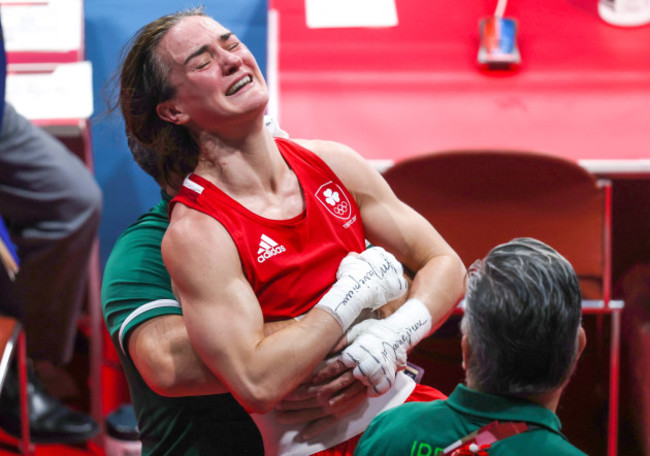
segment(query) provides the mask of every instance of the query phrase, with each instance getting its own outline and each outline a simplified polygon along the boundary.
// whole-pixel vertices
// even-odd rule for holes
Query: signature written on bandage
[[[399,331],[397,339],[392,343],[385,341],[382,342],[383,349],[381,353],[384,359],[388,359],[389,350],[392,350],[395,354],[402,345],[407,344],[409,347],[411,344],[411,335],[417,332],[417,330],[421,328],[426,325],[426,322],[419,320]]]
[[[351,289],[347,292],[341,301],[336,305],[335,310],[346,306],[350,300],[358,294],[364,287],[369,288],[372,282],[375,277],[380,280],[390,271],[395,270],[394,267],[388,259],[384,259],[383,263],[377,266],[369,264],[371,269],[359,279],[356,278],[351,275],[347,275],[355,282]]]

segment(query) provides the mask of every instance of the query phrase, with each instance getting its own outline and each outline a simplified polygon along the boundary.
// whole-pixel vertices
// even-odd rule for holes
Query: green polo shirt
[[[102,301],[104,318],[127,378],[131,396],[138,420],[144,456],[164,456],[242,455],[257,456],[263,453],[262,441],[258,430],[250,417],[230,394],[209,395],[190,397],[164,397],[151,390],[140,375],[129,354],[128,337],[139,324],[162,315],[182,315],[182,310],[172,291],[171,280],[163,262],[161,254],[161,242],[169,223],[167,213],[170,198],[163,193],[163,198],[152,210],[142,216],[119,237],[106,264],[102,286]]]
[[[564,435],[560,433],[561,425],[559,418],[549,409],[525,400],[518,400],[477,392],[459,384],[448,399],[430,402],[410,402],[387,411],[377,416],[366,430],[355,452],[355,456],[433,456],[443,453],[443,449],[472,432],[495,420],[525,422],[537,427],[494,443],[488,452],[490,456],[522,455],[531,456],[576,456],[585,454],[569,443]]]

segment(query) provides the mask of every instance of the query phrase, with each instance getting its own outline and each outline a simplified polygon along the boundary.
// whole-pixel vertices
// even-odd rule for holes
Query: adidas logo
[[[258,253],[258,262],[261,263],[274,256],[282,253],[286,251],[286,248],[282,245],[280,245],[269,237],[263,234],[262,234],[257,255]]]

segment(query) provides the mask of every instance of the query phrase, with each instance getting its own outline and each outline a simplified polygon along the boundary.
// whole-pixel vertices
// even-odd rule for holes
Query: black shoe
[[[31,367],[28,367],[28,399],[30,434],[31,441],[35,443],[79,443],[91,439],[99,433],[99,426],[89,415],[74,411],[58,400],[49,395]],[[7,374],[3,389],[0,393],[0,427],[9,434],[18,438],[20,438],[19,385],[17,372],[14,365]]]

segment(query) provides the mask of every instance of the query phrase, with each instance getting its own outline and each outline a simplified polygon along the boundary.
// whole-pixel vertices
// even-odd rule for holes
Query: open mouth
[[[226,94],[228,96],[235,94],[237,92],[242,88],[248,84],[252,82],[252,77],[249,75],[238,81],[229,88]]]

